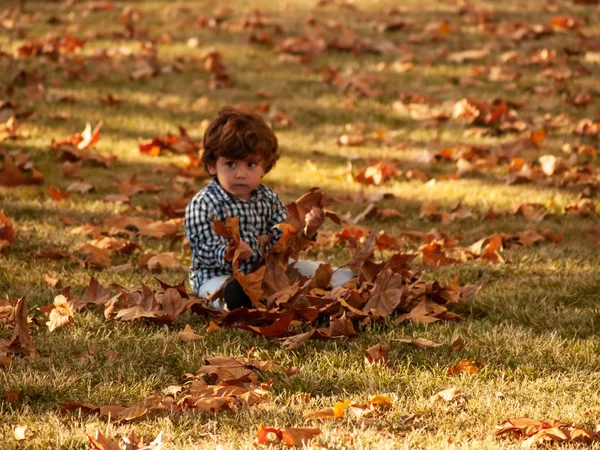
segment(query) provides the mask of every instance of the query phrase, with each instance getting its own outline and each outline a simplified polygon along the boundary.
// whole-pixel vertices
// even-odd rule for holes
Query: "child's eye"
[[[249,168],[253,168],[257,166],[257,163],[253,162],[248,162],[248,166]]]
[[[229,161],[224,164],[229,168],[234,168],[235,166],[235,162],[231,161]]]

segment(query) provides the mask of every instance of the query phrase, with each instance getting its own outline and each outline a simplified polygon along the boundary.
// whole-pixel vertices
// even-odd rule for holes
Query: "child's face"
[[[251,157],[242,160],[223,157],[218,157],[215,166],[208,166],[209,173],[216,176],[222,187],[229,193],[237,198],[248,201],[251,199],[252,193],[260,183],[261,179],[264,174],[263,162],[261,158]]]

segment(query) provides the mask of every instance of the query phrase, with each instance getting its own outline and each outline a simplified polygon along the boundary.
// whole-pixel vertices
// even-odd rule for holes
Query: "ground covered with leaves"
[[[9,2],[0,13],[0,435],[6,448],[157,449],[302,447],[320,449],[473,448],[522,448],[552,443],[600,448],[600,407],[594,382],[600,364],[598,332],[600,245],[598,214],[600,111],[600,6],[596,0],[541,1],[356,1],[345,0],[218,2],[27,1]],[[183,212],[189,199],[210,180],[199,160],[203,130],[223,104],[260,114],[278,134],[283,156],[264,181],[278,191],[290,210],[281,239],[255,273],[235,273],[257,308],[221,314],[191,292],[186,278],[191,256],[183,234]],[[301,240],[300,220],[313,206],[323,209],[328,219],[313,243]],[[313,278],[303,277],[287,264],[290,256],[325,261]],[[214,227],[231,241],[228,257],[236,265],[237,224],[233,218]],[[341,287],[330,287],[337,267],[352,268],[358,276]]]

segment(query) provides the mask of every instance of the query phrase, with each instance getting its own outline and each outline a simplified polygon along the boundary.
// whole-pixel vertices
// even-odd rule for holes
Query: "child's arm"
[[[187,206],[185,214],[185,231],[188,238],[194,259],[203,267],[214,267],[231,268],[231,263],[225,260],[225,255],[229,242],[224,238],[218,235],[214,232],[212,219],[218,217],[213,217],[216,207],[205,199],[193,199]]]

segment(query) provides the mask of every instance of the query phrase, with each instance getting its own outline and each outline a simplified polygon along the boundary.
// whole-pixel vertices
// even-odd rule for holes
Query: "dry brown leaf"
[[[86,260],[89,266],[94,268],[103,269],[109,267],[112,263],[109,251],[105,249],[99,248],[91,244],[87,243],[80,247],[79,251],[86,255]]]
[[[501,425],[497,426],[496,436],[512,433],[518,438],[523,439],[522,447],[529,448],[537,443],[552,442],[566,442],[583,443],[589,445],[600,440],[600,436],[598,433],[584,429],[573,424],[569,424],[552,419],[547,419],[540,421],[527,418],[514,418],[503,421]]]
[[[203,336],[196,334],[193,330],[189,324],[187,324],[184,329],[184,330],[179,333],[179,339],[185,342],[188,342],[203,338]]]
[[[206,331],[207,334],[215,333],[221,331],[222,329],[222,328],[212,321],[210,321]]]
[[[389,364],[388,355],[390,348],[387,344],[377,344],[365,350],[365,363],[369,365],[379,365],[386,366]]]
[[[26,297],[18,299],[14,308],[14,320],[15,322],[13,336],[9,339],[0,339],[0,355],[5,355],[9,353],[23,353],[30,356],[35,354],[35,348],[31,336],[27,319],[28,315],[28,310]]]
[[[418,338],[414,339],[392,339],[391,342],[396,342],[408,344],[421,349],[436,348],[441,346],[443,344],[436,343],[432,341],[422,338]]]
[[[463,397],[463,395],[460,389],[455,387],[450,388],[446,389],[437,393],[430,397],[430,403],[434,403],[442,401],[448,403],[458,398]]]

